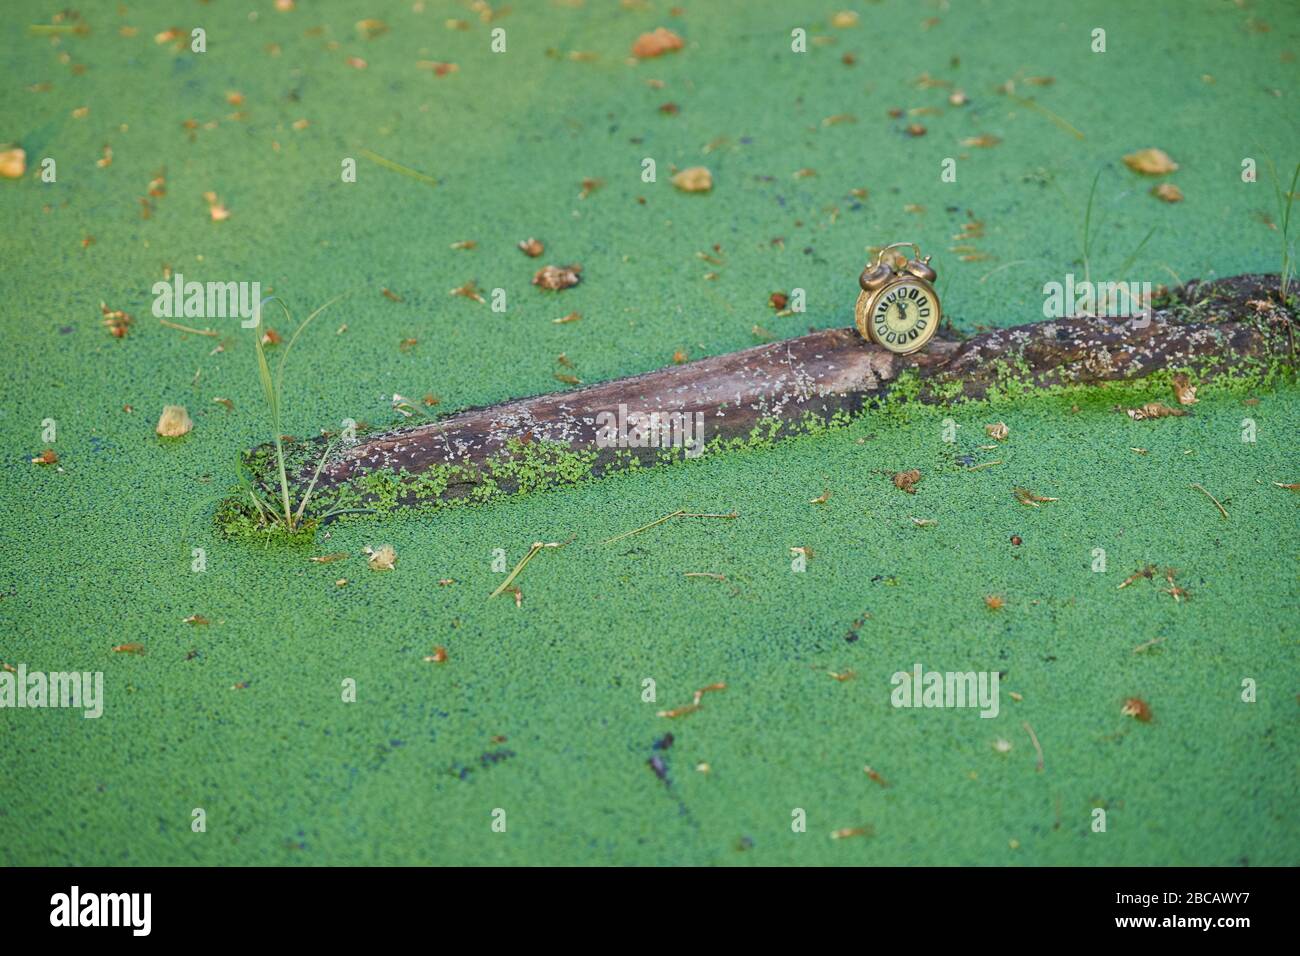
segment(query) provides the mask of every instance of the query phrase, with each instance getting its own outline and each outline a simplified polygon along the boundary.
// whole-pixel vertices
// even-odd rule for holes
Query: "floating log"
[[[1192,281],[1160,298],[1149,316],[1130,319],[1083,317],[1043,321],[984,331],[964,339],[937,337],[923,352],[901,357],[865,341],[855,329],[830,329],[604,383],[464,410],[434,421],[363,436],[335,448],[320,473],[316,513],[341,504],[364,505],[383,493],[390,504],[440,503],[543,487],[759,440],[772,440],[858,414],[883,398],[909,372],[919,401],[942,404],[981,398],[1010,385],[1034,388],[1134,380],[1164,369],[1188,371],[1199,381],[1252,369],[1295,368],[1295,313],[1279,301],[1277,276],[1245,275],[1216,281]],[[296,450],[294,467],[299,487],[304,487],[326,446],[315,438]],[[263,445],[254,477],[267,491],[274,489]]]

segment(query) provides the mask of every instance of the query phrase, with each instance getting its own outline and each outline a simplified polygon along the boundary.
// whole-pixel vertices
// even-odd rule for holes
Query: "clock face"
[[[925,344],[937,329],[940,315],[939,303],[933,290],[929,285],[916,280],[905,280],[887,287],[874,301],[869,319],[872,335],[878,343],[894,352],[908,352],[919,348]]]

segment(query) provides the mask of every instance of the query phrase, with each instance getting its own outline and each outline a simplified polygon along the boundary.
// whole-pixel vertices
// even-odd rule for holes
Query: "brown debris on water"
[[[427,70],[432,72],[436,78],[441,78],[459,71],[459,67],[456,63],[440,61],[418,61],[416,65],[418,69]]]
[[[31,458],[31,463],[36,465],[45,466],[56,464],[59,460],[58,454],[52,449],[47,448],[43,450],[39,456]]]
[[[672,719],[696,712],[702,708],[702,699],[705,693],[725,690],[727,685],[723,682],[717,682],[696,690],[693,696],[693,703],[668,710],[660,710],[655,716]]]
[[[863,769],[866,776],[871,780],[883,788],[889,788],[890,784],[885,780],[881,774],[870,766],[866,765]]]
[[[210,218],[214,222],[221,222],[230,218],[231,214],[229,209],[220,200],[216,193],[212,191],[208,191],[203,194],[203,197],[208,206]]]
[[[545,246],[540,241],[531,237],[518,243],[518,248],[527,256],[531,258],[536,258],[543,254]]]
[[[477,280],[470,280],[459,287],[449,290],[449,295],[456,297],[464,297],[485,305],[486,301],[478,289]]]
[[[1157,569],[1154,565],[1147,565],[1135,572],[1118,585],[1116,589],[1122,589],[1128,587],[1136,581],[1143,578],[1148,579],[1152,579]]]
[[[1152,720],[1152,713],[1150,707],[1145,701],[1138,697],[1131,697],[1126,699],[1120,712],[1125,716],[1131,717],[1141,722],[1148,723]]]
[[[713,187],[712,172],[706,167],[698,166],[684,169],[676,173],[672,178],[673,185],[681,191],[689,193],[701,193],[710,192]]]
[[[193,422],[190,418],[185,407],[180,405],[167,405],[163,409],[155,429],[159,436],[171,438],[183,436],[193,429]]]
[[[1023,487],[1015,487],[1013,490],[1013,495],[1019,503],[1029,506],[1038,507],[1043,503],[1054,502],[1059,500],[1058,498],[1043,496]]]
[[[26,152],[20,147],[15,146],[0,150],[0,177],[12,179],[21,179],[26,172]]]
[[[634,43],[631,50],[632,56],[638,59],[646,59],[653,58],[681,50],[684,45],[682,38],[672,31],[660,26],[652,32],[641,34]]]
[[[915,485],[922,479],[922,475],[920,471],[916,469],[906,471],[898,472],[892,475],[892,481],[895,487],[907,493],[912,494],[916,493]]]
[[[1173,376],[1172,385],[1176,398],[1180,405],[1193,405],[1199,401],[1196,396],[1197,388],[1191,385],[1188,376],[1184,373],[1179,373]]]
[[[1037,756],[1036,771],[1041,773],[1044,769],[1044,756],[1042,748],[1036,734],[1031,725],[1027,722],[1023,722],[1022,726],[1029,736]]]
[[[1149,402],[1138,408],[1125,409],[1127,414],[1133,421],[1139,421],[1169,417],[1179,417],[1184,416],[1188,413],[1180,408],[1173,408],[1158,402]]]
[[[339,552],[318,556],[313,556],[308,559],[313,563],[323,564],[345,559],[350,555],[346,552]]]
[[[102,300],[100,304],[103,319],[103,323],[111,335],[117,338],[124,338],[130,325],[133,321],[131,316],[122,310],[110,309]]]
[[[1140,174],[1156,176],[1163,175],[1176,171],[1180,166],[1164,151],[1157,148],[1146,148],[1124,156],[1122,161],[1132,170]]]
[[[1152,188],[1151,193],[1156,197],[1167,203],[1177,203],[1183,201],[1184,195],[1180,188],[1172,183],[1162,183]]]
[[[549,265],[543,267],[535,273],[532,279],[532,284],[541,288],[554,291],[559,291],[573,287],[580,283],[581,279],[582,265],[572,264],[563,266]]]
[[[389,571],[394,570],[397,557],[395,550],[391,545],[385,544],[376,549],[366,546],[365,551],[368,557],[368,565],[372,571]]]
[[[1195,483],[1189,486],[1195,490],[1199,491],[1215,505],[1224,520],[1228,519],[1228,513],[1219,500],[1200,484]]]
[[[875,832],[872,826],[869,825],[865,826],[840,828],[831,832],[830,838],[834,840],[844,839],[852,837],[863,836],[867,837],[874,836]]]

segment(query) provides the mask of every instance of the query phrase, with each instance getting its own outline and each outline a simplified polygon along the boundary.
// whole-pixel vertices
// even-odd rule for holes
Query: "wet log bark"
[[[884,396],[904,372],[914,369],[921,402],[944,403],[983,397],[1012,378],[1021,388],[1134,380],[1163,369],[1189,369],[1200,382],[1247,365],[1295,366],[1294,313],[1279,303],[1277,276],[1247,275],[1210,282],[1194,281],[1168,293],[1146,319],[1078,318],[1042,321],[981,332],[965,339],[937,338],[921,353],[901,357],[864,341],[855,329],[832,329],[595,385],[464,410],[443,419],[367,436],[334,452],[320,475],[320,488],[327,489],[376,472],[407,473],[407,477],[448,465],[451,478],[436,496],[445,500],[473,496],[495,463],[529,445],[567,449],[585,456],[584,476],[627,465],[629,455],[646,465],[663,460],[660,447],[618,448],[598,439],[604,414],[659,412],[661,420],[675,413],[703,417],[705,441],[751,438],[757,428],[774,439],[841,414],[857,414]],[[508,475],[493,488],[513,492]]]

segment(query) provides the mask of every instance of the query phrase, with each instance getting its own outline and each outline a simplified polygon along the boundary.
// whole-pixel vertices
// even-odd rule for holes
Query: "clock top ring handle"
[[[881,288],[892,278],[894,273],[892,267],[884,262],[884,257],[887,252],[895,248],[908,247],[912,249],[914,257],[905,268],[914,274],[920,274],[911,268],[915,265],[927,271],[931,271],[920,258],[920,248],[915,242],[895,242],[877,250],[870,264],[860,275],[859,282],[862,289],[867,292],[874,292]]]

